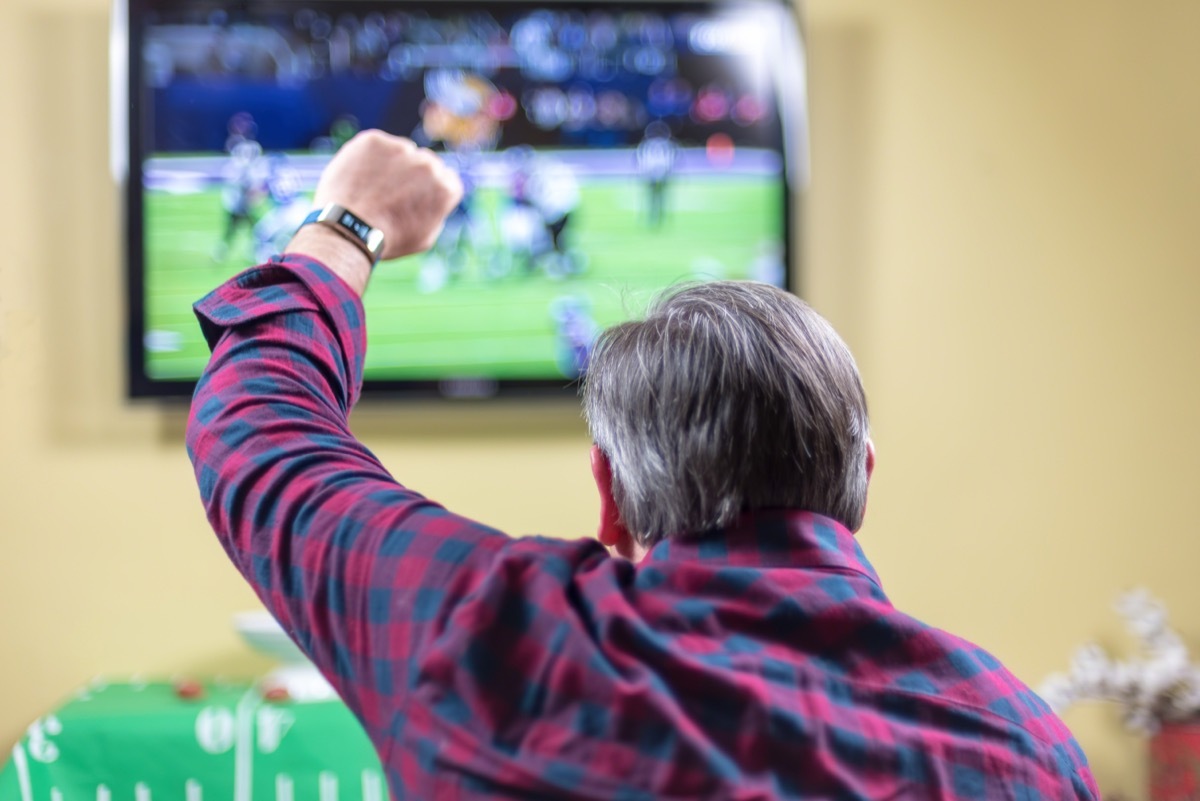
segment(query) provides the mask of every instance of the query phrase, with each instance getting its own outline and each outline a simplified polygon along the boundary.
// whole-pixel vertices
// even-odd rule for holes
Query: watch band
[[[379,261],[384,248],[384,234],[341,205],[332,203],[310,213],[301,224],[300,228],[313,223],[323,224],[337,231],[360,248],[369,259],[373,267]]]

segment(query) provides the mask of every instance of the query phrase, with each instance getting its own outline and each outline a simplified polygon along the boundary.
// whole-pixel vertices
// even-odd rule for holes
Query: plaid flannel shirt
[[[593,540],[514,538],[451,512],[398,483],[351,433],[346,419],[360,392],[365,346],[364,312],[359,298],[319,263],[295,255],[246,271],[201,300],[195,309],[214,353],[192,401],[187,442],[208,517],[230,557],[271,612],[335,686],[376,745],[395,799],[768,799],[1091,799],[1099,797],[1082,751],[1048,707],[985,651],[894,610],[853,536],[835,521],[799,510],[752,513],[727,530],[657,545],[640,565],[614,557]]]

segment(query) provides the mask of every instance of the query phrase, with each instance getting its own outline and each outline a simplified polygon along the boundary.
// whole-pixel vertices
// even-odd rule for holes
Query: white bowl
[[[234,615],[234,627],[245,641],[257,652],[276,660],[282,664],[261,678],[260,685],[265,688],[279,687],[286,690],[290,699],[299,702],[315,702],[336,700],[337,696],[333,688],[287,635],[272,615],[264,611],[238,613]]]
[[[286,665],[302,665],[311,664],[270,613],[263,611],[235,613],[233,617],[234,627],[246,643],[259,653],[274,659]]]

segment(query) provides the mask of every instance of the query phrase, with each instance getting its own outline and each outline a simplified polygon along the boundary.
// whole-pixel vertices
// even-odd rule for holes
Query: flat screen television
[[[660,290],[680,282],[726,278],[753,279],[789,287],[794,240],[790,209],[807,157],[804,73],[796,11],[783,0],[715,2],[408,2],[393,0],[129,0],[114,13],[115,167],[124,183],[127,232],[129,393],[132,397],[189,395],[209,356],[190,305],[221,281],[279,252],[311,207],[316,179],[334,151],[358,130],[377,127],[435,149],[461,174],[467,192],[431,253],[379,265],[365,299],[369,336],[365,371],[366,395],[490,396],[524,392],[572,393],[599,329],[639,313]]]

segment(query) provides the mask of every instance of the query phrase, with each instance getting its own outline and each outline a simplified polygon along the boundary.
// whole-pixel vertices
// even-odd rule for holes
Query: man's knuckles
[[[345,147],[364,150],[379,151],[386,149],[391,149],[404,152],[410,152],[416,149],[415,145],[410,139],[389,134],[377,129],[367,129],[355,134],[347,143]]]

